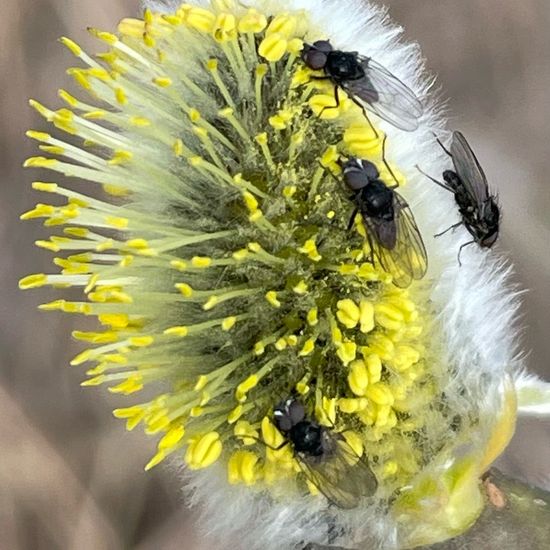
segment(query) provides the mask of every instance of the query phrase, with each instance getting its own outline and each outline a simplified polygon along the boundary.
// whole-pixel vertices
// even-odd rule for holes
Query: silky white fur
[[[433,92],[433,80],[425,73],[420,52],[416,45],[404,43],[401,38],[401,29],[389,21],[384,9],[371,3],[355,0],[292,0],[285,2],[244,0],[242,4],[277,14],[287,8],[309,11],[311,23],[321,31],[310,39],[328,38],[337,49],[357,51],[373,57],[411,87],[423,101],[426,110],[419,128],[415,133],[403,132],[381,121],[379,125],[388,135],[387,157],[405,174],[408,183],[401,191],[411,206],[427,247],[430,266],[427,279],[432,282],[431,307],[436,314],[444,335],[444,341],[439,343],[461,382],[485,406],[487,415],[494,415],[500,403],[499,389],[506,374],[520,371],[517,343],[518,292],[510,284],[511,267],[498,255],[498,245],[492,251],[484,251],[474,244],[463,251],[461,268],[456,260],[459,246],[471,238],[463,226],[435,240],[432,236],[458,221],[458,211],[452,195],[434,184],[418,172],[415,165],[439,179],[443,170],[451,167],[450,160],[435,141],[433,132],[445,140],[449,136],[439,104]],[[249,488],[229,486],[222,466],[201,472],[184,473],[185,482],[192,495],[191,501],[202,509],[204,530],[217,540],[218,548],[230,547],[240,550],[287,550],[304,547],[308,542],[331,543],[351,548],[390,550],[397,547],[397,535],[392,521],[384,511],[370,508],[341,512],[329,509],[323,499],[280,504],[271,502]],[[147,6],[160,11],[169,11],[180,5],[179,1],[146,1]],[[480,380],[493,382],[494,392],[480,391]],[[335,528],[331,537],[326,526],[330,524]],[[208,3],[196,1],[197,6]]]

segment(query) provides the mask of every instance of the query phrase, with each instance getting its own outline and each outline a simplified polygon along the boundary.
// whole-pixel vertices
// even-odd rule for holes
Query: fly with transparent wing
[[[423,241],[411,210],[402,196],[380,179],[380,175],[376,166],[369,161],[353,158],[342,164],[344,184],[353,192],[351,199],[355,205],[352,222],[357,214],[360,215],[365,226],[369,243],[374,257],[386,272],[391,274],[395,285],[402,288],[408,287],[412,282],[423,278],[427,270],[427,255]]]
[[[419,124],[419,119],[423,113],[423,106],[410,88],[384,67],[371,58],[361,55],[356,52],[346,52],[334,49],[329,41],[317,41],[311,45],[306,44],[302,52],[302,58],[307,67],[313,70],[324,70],[325,76],[315,78],[322,80],[330,80],[335,86],[335,108],[339,105],[339,89],[344,90],[348,95],[363,111],[370,124],[365,109],[369,111],[398,128],[407,131],[415,131]]]
[[[286,439],[285,444],[292,444],[294,456],[306,478],[313,485],[332,503],[340,508],[349,509],[356,507],[361,499],[373,495],[377,487],[377,480],[369,465],[365,456],[359,456],[341,434],[336,433],[313,421],[307,419],[304,406],[297,400],[290,398],[274,409],[274,422]]]

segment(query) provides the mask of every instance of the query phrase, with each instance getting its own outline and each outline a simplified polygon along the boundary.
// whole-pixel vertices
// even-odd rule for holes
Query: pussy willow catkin
[[[63,177],[63,183],[33,182],[33,188],[61,200],[39,204],[22,218],[43,218],[53,234],[35,244],[55,253],[56,273],[31,275],[20,282],[21,287],[81,288],[81,301],[58,299],[39,308],[96,317],[96,331],[72,333],[87,346],[71,363],[88,365],[84,386],[104,385],[122,398],[114,414],[158,440],[147,470],[168,459],[187,465],[185,479],[204,511],[203,523],[212,536],[236,535],[242,548],[299,548],[309,542],[330,542],[358,548],[398,548],[445,539],[468,528],[484,506],[477,479],[503,449],[512,433],[516,412],[512,374],[517,367],[514,325],[516,301],[507,284],[508,269],[496,256],[469,249],[459,269],[455,253],[466,235],[460,230],[432,240],[456,213],[451,196],[422,178],[415,165],[439,175],[447,162],[430,132],[445,134],[414,46],[401,44],[398,31],[377,7],[352,1],[241,2],[222,1],[153,7],[139,19],[124,19],[115,34],[90,29],[107,49],[92,57],[67,37],[60,40],[81,62],[69,71],[81,89],[77,94],[59,91],[65,106],[54,111],[33,100],[31,104],[56,130],[54,135],[37,130],[28,133],[48,156],[28,159],[26,167],[47,168]],[[348,230],[353,205],[342,179],[341,159],[357,157],[375,163],[385,183],[395,185],[412,207],[427,247],[431,267],[425,278],[401,289],[373,256],[360,215]],[[419,129],[410,134],[363,112],[342,90],[335,108],[334,86],[303,64],[303,44],[328,39],[339,49],[371,55],[411,87],[426,105]],[[367,461],[378,483],[375,495],[363,497],[353,510],[341,510],[322,495],[322,482],[309,477],[274,422],[273,409],[290,396],[302,402],[309,417]],[[353,476],[356,465],[351,461],[346,475]],[[85,181],[72,186],[69,177]]]

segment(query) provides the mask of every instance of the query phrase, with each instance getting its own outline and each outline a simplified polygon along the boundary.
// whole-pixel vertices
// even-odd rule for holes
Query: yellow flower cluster
[[[365,453],[378,480],[387,480],[380,490],[382,498],[409,481],[441,445],[441,433],[429,433],[433,416],[450,425],[445,410],[436,405],[441,365],[425,350],[429,317],[421,284],[405,290],[393,286],[391,276],[369,261],[370,251],[361,222],[347,230],[352,205],[338,181],[341,154],[368,158],[379,166],[382,179],[390,177],[381,157],[382,143],[357,107],[344,97],[336,108],[331,84],[312,80],[299,55],[309,30],[305,13],[262,14],[230,0],[214,1],[209,9],[184,4],[170,16],[145,12],[143,20],[123,19],[116,34],[91,30],[109,49],[93,58],[66,37],[61,41],[87,66],[68,70],[90,98],[88,103],[60,90],[66,108],[51,110],[35,101],[31,103],[50,124],[80,141],[80,146],[36,130],[28,133],[50,157],[31,157],[25,166],[44,168],[100,186],[103,193],[80,193],[56,183],[34,182],[35,190],[64,197],[64,205],[39,204],[22,219],[45,218],[44,226],[61,228],[62,233],[35,244],[61,255],[53,260],[60,273],[27,276],[19,285],[25,289],[50,285],[55,288],[78,287],[83,290],[83,301],[54,300],[40,308],[97,317],[99,328],[92,332],[74,331],[74,337],[90,345],[71,364],[92,363],[84,386],[107,384],[110,391],[132,397],[160,382],[165,390],[153,399],[115,410],[115,416],[125,419],[130,430],[141,424],[148,434],[161,436],[148,469],[177,452],[192,469],[206,468],[223,457],[231,484],[300,480],[300,469],[292,450],[273,423],[273,407],[294,393],[299,395],[311,418],[342,433],[358,456]],[[406,183],[396,167],[390,166],[400,183]],[[418,446],[418,433],[432,442]]]

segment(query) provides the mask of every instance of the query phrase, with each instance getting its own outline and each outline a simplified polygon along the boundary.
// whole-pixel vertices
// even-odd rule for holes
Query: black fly
[[[369,110],[385,121],[402,130],[413,131],[418,127],[418,120],[424,111],[422,105],[413,92],[395,76],[371,58],[363,56],[356,52],[347,52],[335,50],[329,41],[317,41],[311,45],[305,44],[302,53],[302,58],[307,67],[313,70],[323,70],[326,76],[316,78],[323,80],[330,80],[334,85],[335,99],[336,103],[334,108],[339,107],[339,88],[345,91],[353,102],[361,108],[369,122],[365,109]]]
[[[354,194],[350,197],[356,206],[350,222],[350,228],[359,212],[366,227],[368,240],[373,254],[384,270],[391,274],[395,285],[403,288],[409,286],[412,281],[423,278],[427,270],[427,256],[423,241],[413,215],[406,201],[394,190],[394,186],[389,186],[381,180],[377,167],[370,161],[352,158],[342,164],[344,182]],[[384,160],[390,173],[391,169]]]
[[[341,508],[347,509],[357,507],[360,498],[373,495],[377,487],[377,481],[364,456],[359,457],[350,446],[342,435],[333,432],[313,421],[307,420],[304,406],[297,400],[290,398],[274,409],[274,420],[276,426],[286,439],[283,445],[292,444],[294,455],[307,479],[331,502]]]
[[[443,172],[444,182],[440,182],[428,175],[424,174],[438,185],[453,193],[462,219],[435,237],[439,236],[463,224],[474,239],[460,246],[458,258],[460,264],[460,253],[465,246],[476,243],[483,248],[491,248],[498,238],[499,230],[500,213],[495,196],[490,194],[486,177],[476,157],[462,133],[454,131],[449,152],[441,142],[437,140],[446,153],[452,158],[454,170],[447,170]]]

